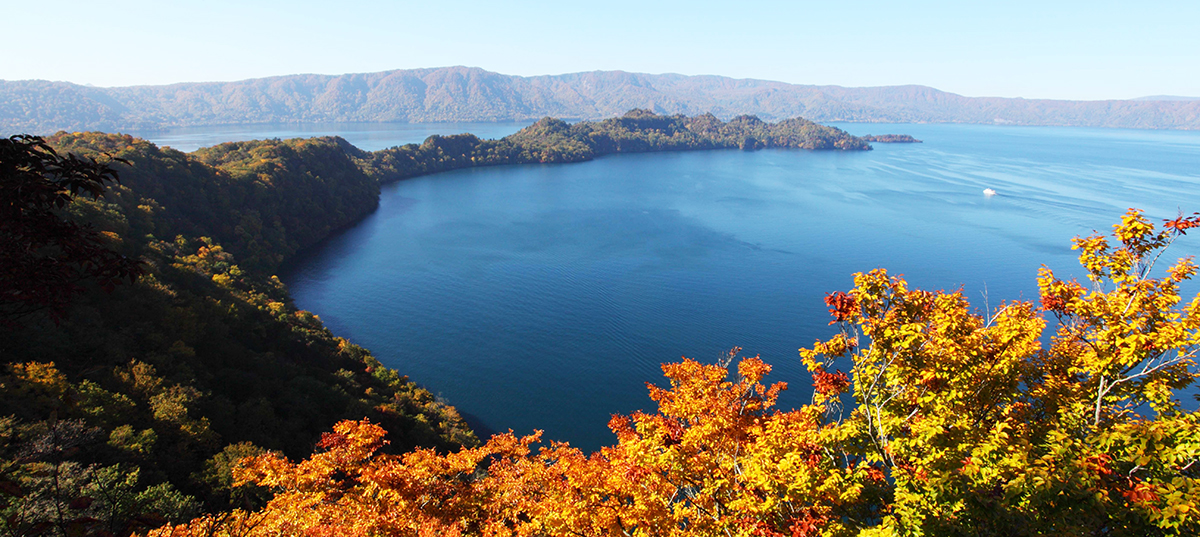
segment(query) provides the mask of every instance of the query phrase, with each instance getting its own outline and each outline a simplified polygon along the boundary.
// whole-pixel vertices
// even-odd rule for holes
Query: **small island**
[[[895,134],[873,135],[870,134],[860,137],[862,140],[873,143],[923,143],[922,140],[916,139],[913,136],[905,134]]]

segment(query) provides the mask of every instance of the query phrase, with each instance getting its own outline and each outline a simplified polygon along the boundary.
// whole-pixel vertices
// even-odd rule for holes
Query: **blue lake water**
[[[361,149],[373,151],[411,143],[420,143],[433,134],[443,135],[471,133],[485,139],[504,137],[528,125],[533,122],[444,122],[438,123],[331,123],[296,124],[277,123],[246,125],[183,127],[129,133],[151,141],[160,146],[167,146],[186,152],[226,142],[278,138],[282,139],[334,135],[340,136]]]
[[[776,366],[770,379],[791,384],[781,403],[788,408],[808,401],[809,377],[798,360],[797,349],[834,334],[822,299],[828,291],[849,289],[852,273],[883,267],[927,289],[962,289],[976,305],[1036,297],[1035,272],[1044,263],[1064,275],[1083,275],[1070,248],[1070,238],[1109,228],[1129,206],[1142,208],[1157,219],[1200,209],[1200,133],[988,126],[839,124],[853,134],[909,133],[925,144],[877,144],[872,152],[728,151],[618,155],[578,164],[510,166],[456,171],[386,185],[378,212],[322,245],[284,275],[298,306],[314,311],[338,334],[368,348],[386,364],[410,376],[493,431],[545,429],[545,436],[590,449],[616,441],[605,426],[611,414],[655,408],[646,395],[645,382],[663,383],[659,364],[685,356],[711,362],[734,345]],[[1171,257],[1200,253],[1200,237],[1185,237]]]

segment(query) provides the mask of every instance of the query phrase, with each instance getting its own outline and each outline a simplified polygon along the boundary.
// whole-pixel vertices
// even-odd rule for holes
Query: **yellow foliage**
[[[757,357],[740,359],[734,369],[687,360],[662,366],[670,387],[647,386],[658,412],[613,417],[609,424],[618,442],[589,455],[560,442],[534,449],[541,436],[496,435],[484,446],[447,454],[425,449],[402,455],[381,454],[385,431],[368,421],[343,421],[321,439],[320,452],[296,464],[272,453],[245,459],[236,479],[275,489],[275,498],[259,512],[237,511],[154,532],[155,536],[227,535],[661,535],[794,536],[889,535],[1195,535],[1200,533],[1200,415],[1179,405],[1178,393],[1194,384],[1200,321],[1200,296],[1180,308],[1179,285],[1197,272],[1190,260],[1180,260],[1161,280],[1149,276],[1162,250],[1200,219],[1180,217],[1157,231],[1139,212],[1130,211],[1115,228],[1114,239],[1091,237],[1075,240],[1091,285],[1059,280],[1045,267],[1038,273],[1041,303],[1010,302],[979,316],[960,292],[911,291],[904,280],[880,270],[854,275],[854,289],[826,298],[840,333],[799,353],[814,378],[813,403],[786,412],[773,407],[785,383],[763,384],[772,368]],[[1055,325],[1048,347],[1042,345],[1048,312]]]

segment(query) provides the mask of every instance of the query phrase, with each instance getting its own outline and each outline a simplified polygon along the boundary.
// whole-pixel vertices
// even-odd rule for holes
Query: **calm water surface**
[[[962,289],[976,304],[1036,296],[1035,273],[1041,264],[1079,276],[1069,239],[1094,229],[1107,230],[1128,207],[1141,207],[1157,218],[1200,209],[1200,133],[976,126],[847,124],[841,126],[854,134],[897,132],[914,134],[924,145],[878,144],[873,152],[721,151],[610,156],[581,164],[496,167],[446,173],[384,186],[380,209],[360,224],[328,241],[284,276],[299,307],[317,312],[336,333],[352,339],[493,430],[546,431],[546,436],[590,449],[616,441],[605,426],[611,414],[655,408],[646,395],[645,382],[663,383],[659,364],[686,356],[710,362],[734,345],[775,365],[771,379],[790,382],[783,406],[807,403],[809,378],[799,363],[797,349],[834,333],[821,298],[829,291],[849,289],[852,273],[883,267],[926,289]],[[1200,251],[1200,237],[1187,239],[1173,253],[1186,256]]]
[[[411,143],[420,143],[432,134],[444,135],[471,133],[483,138],[502,138],[532,123],[528,122],[445,122],[441,123],[326,123],[304,124],[268,124],[221,126],[183,127],[130,133],[153,142],[160,146],[167,146],[186,152],[226,142],[276,138],[285,139],[335,135],[340,136],[361,149],[373,151]]]

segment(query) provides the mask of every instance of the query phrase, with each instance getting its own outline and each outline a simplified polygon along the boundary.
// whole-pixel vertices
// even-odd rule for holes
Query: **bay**
[[[780,405],[790,407],[808,402],[810,378],[798,360],[797,349],[834,334],[822,299],[828,292],[850,288],[852,273],[883,267],[924,289],[960,289],[980,308],[1009,299],[1036,299],[1035,271],[1044,264],[1064,275],[1083,276],[1070,249],[1070,238],[1109,228],[1129,206],[1161,219],[1200,209],[1200,133],[1034,127],[838,124],[853,134],[909,133],[925,144],[876,144],[874,152],[732,151],[614,155],[586,163],[475,168],[413,179],[384,186],[379,211],[328,241],[282,275],[299,307],[316,312],[337,334],[349,338],[461,409],[481,431],[545,432],[545,436],[591,450],[616,441],[605,425],[612,414],[655,408],[646,395],[646,381],[663,384],[660,364],[685,356],[712,363],[734,345],[746,355],[760,355],[776,369],[768,379],[790,383]],[[1186,236],[1169,257],[1197,254],[1200,242]]]

